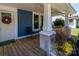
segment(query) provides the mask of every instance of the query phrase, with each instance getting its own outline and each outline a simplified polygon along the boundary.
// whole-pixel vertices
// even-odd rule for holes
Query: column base
[[[55,39],[55,36],[56,32],[54,31],[47,32],[41,31],[40,34],[40,48],[41,48],[45,51],[46,51],[49,56],[54,44],[52,45],[53,42],[51,41]]]

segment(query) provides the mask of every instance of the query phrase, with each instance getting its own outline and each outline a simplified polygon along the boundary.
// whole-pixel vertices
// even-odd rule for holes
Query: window
[[[41,16],[41,31],[43,28],[43,16]]]
[[[43,24],[43,15],[40,13],[38,13],[34,12],[33,15],[33,31],[37,31],[42,30]]]
[[[39,15],[35,14],[34,15],[34,24],[33,25],[34,31],[38,31],[39,29]]]
[[[38,15],[34,15],[34,29],[38,29],[39,27],[39,16]]]

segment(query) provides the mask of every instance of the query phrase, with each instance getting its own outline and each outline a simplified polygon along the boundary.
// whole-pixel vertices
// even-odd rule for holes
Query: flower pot
[[[58,26],[54,26],[54,28],[60,28],[64,27],[60,25]]]

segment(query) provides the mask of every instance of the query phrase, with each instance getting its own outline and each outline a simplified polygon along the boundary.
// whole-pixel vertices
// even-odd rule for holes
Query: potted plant
[[[63,27],[65,24],[64,20],[61,18],[57,18],[54,22],[54,26],[58,28],[61,27]]]
[[[62,53],[65,55],[71,55],[72,54],[74,49],[73,48],[71,42],[67,41],[66,41],[62,44],[64,45],[59,46],[61,45],[56,45],[56,47],[59,52],[58,54],[60,55]],[[61,52],[61,53],[60,54],[60,52]]]

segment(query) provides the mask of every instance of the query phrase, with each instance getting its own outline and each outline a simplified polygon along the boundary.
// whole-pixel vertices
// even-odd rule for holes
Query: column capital
[[[42,5],[52,5],[49,3],[45,3]]]
[[[55,35],[57,33],[54,31],[49,32],[45,31],[47,32],[41,31],[40,34],[48,36]]]

